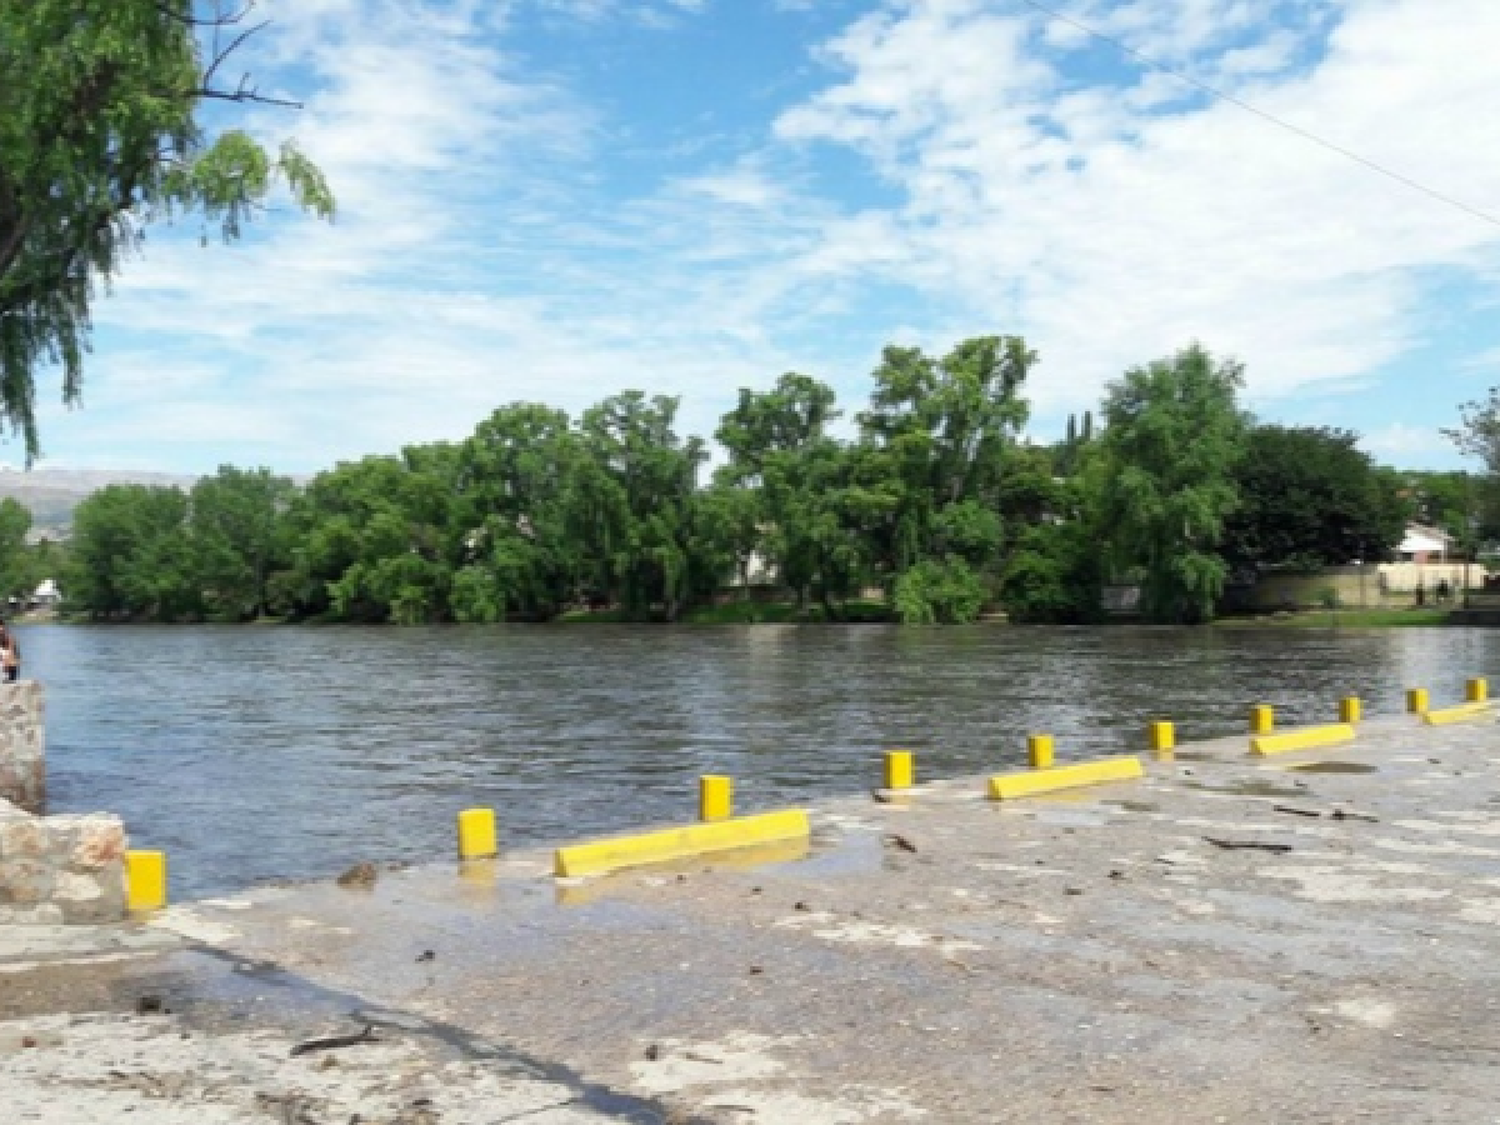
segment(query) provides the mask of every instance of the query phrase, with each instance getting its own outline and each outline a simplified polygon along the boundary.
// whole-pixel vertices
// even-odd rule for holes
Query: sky
[[[1500,378],[1500,69],[1500,4],[1488,0],[956,0],[260,0],[256,14],[272,22],[235,58],[265,92],[302,101],[302,110],[262,107],[213,122],[243,124],[268,141],[291,137],[326,170],[340,202],[337,221],[323,225],[281,199],[234,245],[208,238],[191,218],[150,230],[145,248],[98,301],[82,409],[63,409],[54,371],[41,376],[43,466],[209,472],[223,462],[301,474],[412,443],[462,439],[500,405],[533,400],[577,411],[627,387],[681,397],[680,429],[709,437],[741,387],[767,388],[786,370],[831,383],[850,417],[863,406],[882,346],[900,342],[939,354],[971,335],[1022,334],[1042,357],[1027,384],[1035,440],[1060,438],[1068,414],[1095,407],[1108,380],[1195,341],[1246,364],[1246,403],[1263,421],[1353,428],[1378,460],[1413,468],[1464,464],[1440,430]]]

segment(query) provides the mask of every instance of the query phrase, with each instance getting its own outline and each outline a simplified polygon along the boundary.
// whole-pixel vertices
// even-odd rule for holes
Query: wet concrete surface
[[[1245,738],[1198,744],[1139,781],[997,806],[976,780],[938,783],[900,800],[847,799],[820,807],[811,853],[775,864],[736,857],[559,886],[544,855],[521,854],[486,864],[385,871],[369,891],[318,885],[275,889],[168,911],[145,932],[180,936],[183,948],[94,964],[25,964],[1,946],[0,1042],[37,1026],[60,1042],[26,1049],[41,1057],[67,1050],[68,1018],[105,1013],[125,1027],[166,1025],[206,1050],[254,1036],[279,1062],[245,1070],[234,1103],[253,1115],[333,1071],[286,1070],[288,1044],[374,1025],[403,1054],[363,1118],[452,1122],[602,1120],[786,1123],[939,1122],[1500,1122],[1500,1029],[1492,966],[1500,949],[1500,785],[1494,721],[1435,730],[1398,718],[1367,723],[1355,745],[1264,760],[1247,757]],[[345,1122],[369,1075],[305,1113],[311,1122]],[[541,1090],[574,1119],[522,1110]],[[372,1047],[327,1052],[352,1069]],[[0,1078],[0,1095],[45,1086]],[[135,1014],[141,996],[172,1011]]]

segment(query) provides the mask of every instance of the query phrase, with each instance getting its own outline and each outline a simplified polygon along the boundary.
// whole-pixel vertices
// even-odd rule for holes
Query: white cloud
[[[1090,407],[1106,378],[1196,339],[1248,361],[1253,402],[1360,387],[1427,337],[1427,279],[1437,271],[1494,283],[1499,231],[1156,71],[1100,68],[1115,53],[1062,24],[987,0],[888,0],[812,52],[828,70],[827,86],[765,123],[765,136],[709,163],[728,141],[694,152],[691,142],[709,129],[696,106],[671,178],[621,196],[600,185],[630,146],[628,107],[588,103],[568,79],[518,55],[513,31],[526,11],[574,21],[713,19],[714,5],[681,0],[635,5],[586,0],[275,0],[261,50],[278,88],[308,101],[305,112],[256,115],[265,136],[293,133],[329,173],[342,205],[334,226],[273,215],[233,249],[159,236],[98,310],[105,346],[90,367],[87,413],[45,412],[44,439],[78,449],[146,442],[211,469],[203,447],[244,448],[282,469],[305,470],[414,441],[461,437],[496,405],[529,397],[577,410],[627,385],[684,397],[684,429],[709,434],[737,389],[797,368],[840,383],[853,410],[880,341],[900,337],[942,350],[967,333],[1023,332],[1043,355],[1031,389],[1042,413]],[[1065,9],[1127,43],[1302,127],[1477,205],[1500,196],[1500,117],[1475,111],[1500,95],[1500,80],[1474,45],[1500,37],[1500,7],[1481,0],[1302,0],[1282,5],[1233,0],[1097,0]],[[826,147],[866,160],[882,194],[869,193],[817,179]],[[1373,435],[1394,456],[1426,430]]]
[[[1438,429],[1395,423],[1362,436],[1358,444],[1380,462],[1401,465],[1426,464],[1453,452],[1453,442]]]
[[[968,303],[974,330],[993,329],[998,294],[1014,295],[1015,317],[1002,327],[1026,332],[1044,356],[1034,391],[1043,407],[1084,406],[1119,369],[1197,339],[1249,361],[1251,390],[1261,400],[1367,375],[1422,339],[1420,270],[1493,268],[1499,229],[1421,195],[1233,106],[1195,96],[1171,113],[1158,109],[1167,76],[1150,72],[1123,85],[1081,84],[1033,32],[1035,25],[976,0],[907,0],[857,22],[826,48],[825,57],[845,77],[780,119],[777,132],[788,141],[846,146],[867,155],[904,194],[903,205],[830,229],[801,269],[906,280]],[[1325,52],[1315,66],[1295,76],[1231,81],[1231,92],[1270,113],[1471,202],[1500,198],[1500,118],[1473,111],[1500,93],[1500,81],[1476,44],[1500,35],[1500,8],[1483,0],[1348,0],[1325,46],[1320,18],[1303,25],[1304,38]],[[1114,8],[1104,30],[1178,63],[1249,29],[1256,6],[1227,0],[1143,0]],[[1252,76],[1294,53],[1285,28],[1263,27],[1259,45],[1237,42],[1222,69]]]

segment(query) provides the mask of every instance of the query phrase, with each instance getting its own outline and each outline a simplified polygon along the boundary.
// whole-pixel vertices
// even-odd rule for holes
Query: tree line
[[[398,623],[549,620],[576,606],[612,607],[624,620],[678,619],[686,607],[767,571],[802,609],[828,620],[845,620],[863,595],[879,593],[893,618],[912,623],[970,622],[991,606],[1024,621],[1095,621],[1106,583],[1138,583],[1149,620],[1190,624],[1212,617],[1228,583],[1274,567],[1310,568],[1387,557],[1414,515],[1478,534],[1473,497],[1456,488],[1457,474],[1405,474],[1376,466],[1349,431],[1257,424],[1239,403],[1243,369],[1197,345],[1125,373],[1059,442],[1040,446],[1023,437],[1031,411],[1024,389],[1038,357],[1019,336],[968,339],[940,358],[906,346],[884,349],[868,403],[843,427],[834,390],[808,375],[784,374],[770,390],[743,390],[714,433],[724,461],[710,473],[706,440],[679,432],[677,399],[626,390],[572,417],[558,408],[523,402],[496,409],[464,442],[427,444],[337,465],[301,485],[268,470],[225,467],[191,487],[108,486],[79,504],[61,573],[69,611],[99,619],[240,620],[262,616]]]

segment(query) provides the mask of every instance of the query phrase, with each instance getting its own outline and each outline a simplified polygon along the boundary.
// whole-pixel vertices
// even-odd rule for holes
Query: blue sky
[[[1043,357],[1029,384],[1035,437],[1049,441],[1120,372],[1196,340],[1247,363],[1249,405],[1265,420],[1356,428],[1381,460],[1420,468],[1463,464],[1439,430],[1500,377],[1500,226],[1439,202],[1150,67],[1019,0],[262,0],[271,25],[241,58],[265,89],[305,101],[303,111],[255,110],[247,124],[269,139],[292,136],[327,169],[341,202],[338,222],[322,226],[279,203],[239,245],[201,244],[195,223],[156,229],[99,306],[83,410],[57,407],[55,377],[43,376],[43,466],[208,471],[223,462],[301,473],[412,442],[464,438],[493,408],[522,399],[578,410],[625,387],[681,396],[683,429],[709,436],[741,386],[765,387],[789,369],[830,381],[850,414],[862,405],[883,343],[917,343],[936,352],[977,333],[1023,334]],[[1500,42],[1500,7],[1491,0],[1048,0],[1046,6],[1269,113],[1478,209],[1500,214],[1500,76],[1479,44]]]

